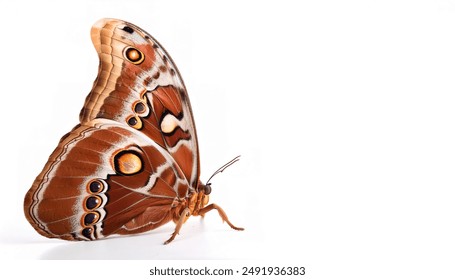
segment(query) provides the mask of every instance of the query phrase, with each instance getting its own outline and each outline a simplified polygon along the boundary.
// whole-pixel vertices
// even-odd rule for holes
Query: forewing
[[[168,151],[184,174],[190,188],[196,188],[199,178],[199,164],[197,138],[190,104],[186,90],[177,68],[168,54],[153,37],[135,25],[117,19],[104,19],[97,22],[93,27],[91,33],[92,39],[100,60],[98,76],[80,114],[80,122],[84,123],[97,118],[111,119],[135,129]]]

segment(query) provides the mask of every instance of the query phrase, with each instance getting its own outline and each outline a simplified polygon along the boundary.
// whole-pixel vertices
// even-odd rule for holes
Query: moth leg
[[[178,233],[179,235],[179,232],[182,226],[191,213],[189,208],[185,208],[180,216],[179,220],[176,224],[175,230],[174,231],[170,238],[166,241],[165,240],[164,245],[166,245],[173,241],[175,238]]]
[[[227,222],[230,227],[236,230],[244,230],[244,228],[237,227],[232,224],[229,220],[226,214],[222,208],[216,204],[211,204],[199,210],[198,215],[202,216],[202,217],[208,212],[215,209],[216,210],[217,210],[220,216],[224,222]]]

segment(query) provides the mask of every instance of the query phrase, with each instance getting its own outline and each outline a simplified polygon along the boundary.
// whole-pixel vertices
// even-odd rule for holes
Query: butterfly
[[[57,147],[25,196],[24,205],[25,216],[37,232],[46,237],[68,240],[97,240],[113,235],[128,235],[150,231],[171,221],[176,222],[175,230],[165,244],[172,242],[190,216],[203,216],[211,210],[217,210],[222,220],[235,230],[244,230],[231,223],[222,208],[215,204],[208,204],[211,183],[203,184],[200,180],[200,167],[197,137],[190,103],[185,86],[178,70],[170,56],[156,40],[141,28],[125,21],[114,19],[101,19],[91,28],[91,37],[100,60],[97,77],[80,113],[80,123],[62,137]],[[235,159],[216,172],[221,172],[239,158]]]

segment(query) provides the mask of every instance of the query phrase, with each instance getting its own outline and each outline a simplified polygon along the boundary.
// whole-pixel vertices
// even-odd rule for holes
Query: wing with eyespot
[[[105,119],[96,119],[76,127],[62,139],[46,165],[25,197],[24,208],[27,219],[38,232],[47,237],[74,240],[90,240],[102,238],[116,233],[125,234],[143,232],[157,227],[171,220],[175,200],[186,198],[189,188],[183,174],[177,164],[165,149],[148,139],[133,128]]]
[[[97,22],[93,27],[91,32],[92,40],[100,58],[99,71],[98,76],[80,114],[80,120],[82,124],[97,118],[110,119],[129,126],[135,129],[168,151],[184,174],[191,188],[196,188],[199,180],[199,161],[197,139],[190,102],[182,79],[177,68],[168,54],[153,37],[140,28],[130,23],[114,19],[104,19]]]

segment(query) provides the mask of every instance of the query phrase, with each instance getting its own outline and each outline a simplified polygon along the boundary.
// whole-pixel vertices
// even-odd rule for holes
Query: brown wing
[[[116,19],[104,19],[97,22],[92,29],[92,40],[99,55],[100,61],[98,76],[80,114],[80,125],[63,138],[27,194],[24,203],[26,217],[38,232],[46,236],[67,239],[96,239],[116,233],[125,234],[140,232],[154,228],[171,220],[171,210],[175,205],[175,201],[186,197],[196,188],[199,178],[199,164],[197,140],[190,104],[185,87],[177,69],[168,54],[149,34],[134,25]]]
[[[191,108],[184,84],[176,67],[168,54],[153,37],[135,25],[117,19],[104,19],[97,22],[93,27],[91,32],[92,40],[100,58],[99,71],[98,76],[80,114],[80,122],[84,123],[97,118],[110,119],[131,127],[135,129],[168,151],[184,174],[189,186],[195,190],[199,179],[199,163],[197,139]]]
[[[146,231],[172,220],[171,211],[175,199],[184,198],[189,187],[183,174],[175,161],[166,150],[134,129],[105,119],[96,119],[77,127],[62,140],[51,156],[43,171],[37,178],[25,198],[25,213],[27,218],[37,231],[45,236],[65,239],[90,240],[104,237],[115,233],[124,234]]]

